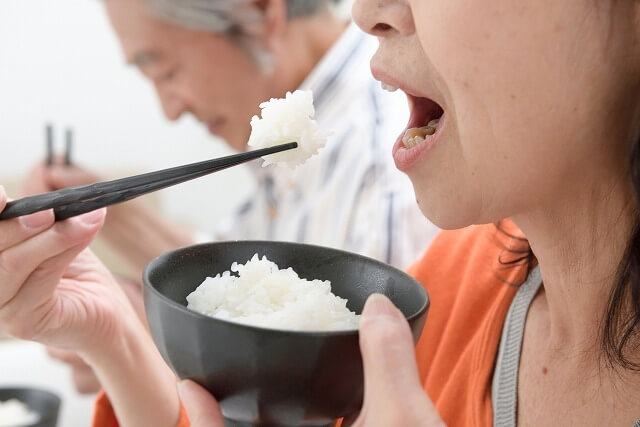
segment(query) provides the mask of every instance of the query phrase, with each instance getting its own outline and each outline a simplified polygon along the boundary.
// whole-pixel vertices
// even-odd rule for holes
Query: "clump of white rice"
[[[213,277],[208,277],[197,289],[187,296],[188,308],[206,315],[245,324],[276,329],[315,331],[357,329],[360,317],[346,307],[347,300],[334,295],[329,281],[303,279],[291,268],[279,269],[277,265],[263,256],[261,260],[256,253],[246,264],[233,263],[230,270]],[[238,276],[230,274],[234,271]]]
[[[39,421],[39,415],[36,413],[30,410],[28,406],[22,402],[16,399],[11,399],[2,403],[0,400],[0,427],[20,427],[32,425]]]
[[[326,144],[326,136],[319,131],[317,123],[313,119],[315,112],[313,104],[313,93],[309,90],[297,90],[293,93],[287,92],[285,99],[274,99],[260,104],[262,119],[255,115],[251,121],[252,132],[248,142],[249,146],[258,149],[291,142],[298,142],[298,148],[262,157],[264,161],[263,166],[275,163],[276,164],[291,167],[299,166],[316,153]]]

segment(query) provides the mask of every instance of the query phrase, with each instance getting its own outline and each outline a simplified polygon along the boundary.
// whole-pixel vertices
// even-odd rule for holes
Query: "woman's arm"
[[[109,349],[94,348],[87,351],[83,357],[94,370],[108,398],[120,426],[124,427],[151,426],[160,426],[176,427],[180,414],[180,405],[176,388],[176,377],[159,354],[149,334],[137,319],[126,319],[133,324],[125,326],[119,340],[111,344]],[[99,422],[93,427],[100,427],[100,420],[95,420]]]
[[[78,352],[97,372],[113,404],[121,426],[161,426],[175,427],[180,411],[174,376],[164,363],[144,326],[122,290],[110,273],[87,248],[103,225],[105,210],[99,210],[56,223],[52,211],[45,211],[28,216],[0,222],[0,329],[15,337]],[[4,209],[7,200],[3,190],[0,186],[0,212]]]

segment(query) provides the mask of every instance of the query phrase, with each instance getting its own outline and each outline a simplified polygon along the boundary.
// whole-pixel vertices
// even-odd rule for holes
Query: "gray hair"
[[[160,19],[192,29],[227,34],[240,46],[246,50],[249,54],[264,71],[272,69],[273,63],[272,55],[262,49],[253,38],[242,31],[243,27],[261,22],[264,18],[263,14],[254,6],[255,0],[148,0],[152,13]],[[340,0],[287,0],[287,16],[289,20],[313,15],[326,9],[330,3],[336,3]]]
[[[148,0],[155,15],[159,18],[183,26],[194,29],[222,33],[232,32],[243,26],[261,21],[264,17],[254,6],[255,0]],[[331,3],[336,3],[336,0],[287,0],[287,12],[288,20],[312,15],[323,10]]]

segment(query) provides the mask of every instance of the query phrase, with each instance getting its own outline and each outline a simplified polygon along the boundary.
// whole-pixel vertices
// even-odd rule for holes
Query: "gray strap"
[[[498,427],[515,427],[517,422],[517,385],[520,356],[526,318],[529,307],[542,282],[539,267],[535,267],[530,273],[525,283],[521,285],[513,300],[506,317],[502,332],[492,384],[493,426]]]

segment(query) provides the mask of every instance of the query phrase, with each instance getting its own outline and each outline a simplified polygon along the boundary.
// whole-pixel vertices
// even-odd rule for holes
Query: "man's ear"
[[[243,33],[254,36],[263,42],[264,46],[268,49],[272,48],[275,42],[284,32],[286,28],[288,19],[287,14],[287,0],[255,0],[251,6],[256,9],[263,15],[264,19],[260,22],[247,24],[242,27]]]

